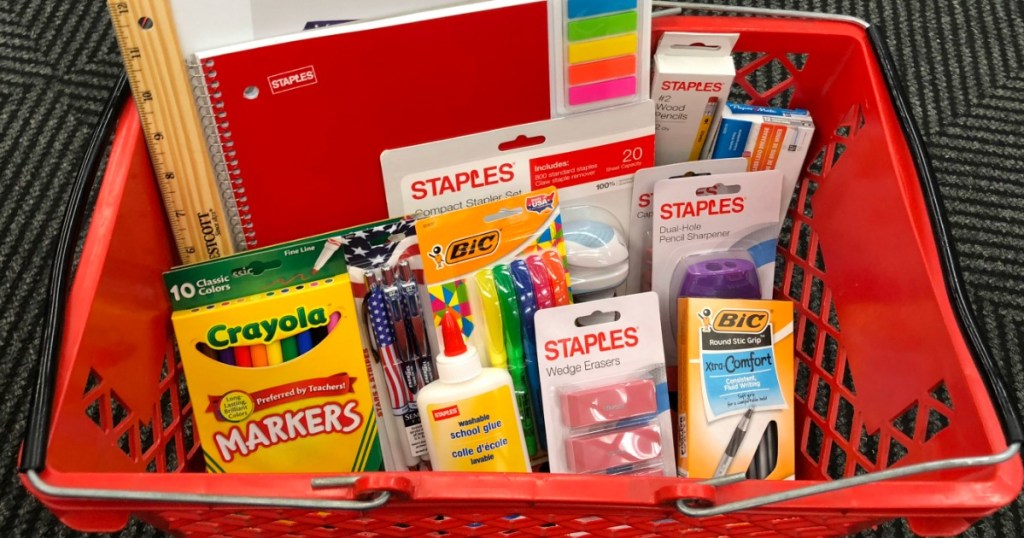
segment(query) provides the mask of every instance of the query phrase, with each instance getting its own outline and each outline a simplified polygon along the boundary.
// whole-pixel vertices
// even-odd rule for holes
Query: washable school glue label
[[[782,409],[786,407],[779,381],[776,357],[773,346],[773,330],[769,312],[765,310],[724,309],[715,314],[707,315],[710,311],[701,312],[702,327],[700,342],[700,369],[705,408],[709,421],[745,412],[749,409],[765,410]]]
[[[434,470],[443,471],[495,472],[528,472],[530,467],[523,448],[524,444],[514,407],[508,404],[514,399],[509,386],[502,386],[494,390],[477,395],[470,399],[428,405],[426,417],[432,432],[438,461],[432,462]]]

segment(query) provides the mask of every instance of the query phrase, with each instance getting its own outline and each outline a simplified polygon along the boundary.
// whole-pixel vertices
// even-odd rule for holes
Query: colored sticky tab
[[[600,101],[608,100],[630,96],[635,94],[637,90],[637,78],[632,76],[625,78],[572,87],[569,90],[569,105],[580,105]]]
[[[607,80],[622,78],[636,74],[637,60],[635,56],[624,56],[610,59],[573,65],[568,67],[568,84],[573,86]]]
[[[573,64],[637,54],[638,40],[636,32],[631,34],[570,44],[568,48],[568,57],[569,63]]]
[[[627,12],[599,17],[569,21],[567,34],[569,41],[578,41],[634,32],[637,30],[637,11]]]
[[[637,7],[637,0],[568,0],[567,5],[567,12],[568,18],[573,19],[581,17],[586,17],[629,10],[635,10]]]

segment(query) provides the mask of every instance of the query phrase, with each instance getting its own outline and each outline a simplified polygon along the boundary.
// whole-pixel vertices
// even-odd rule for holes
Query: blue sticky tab
[[[756,267],[761,267],[765,265],[776,261],[776,251],[777,239],[773,238],[753,246],[746,251],[751,255],[752,260]]]
[[[742,157],[746,147],[747,142],[752,126],[751,122],[725,119],[721,123],[718,136],[716,139],[715,146],[711,156],[712,159],[722,159],[738,157]]]
[[[567,5],[567,17],[570,19],[593,16],[622,11],[632,10],[637,8],[637,0],[568,0]]]

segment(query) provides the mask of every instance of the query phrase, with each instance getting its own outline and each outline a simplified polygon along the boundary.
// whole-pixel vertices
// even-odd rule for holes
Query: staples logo
[[[662,81],[662,91],[706,92],[722,92],[723,84],[719,82],[683,81]]]
[[[678,219],[690,217],[700,217],[724,215],[742,213],[745,208],[745,197],[738,197],[716,199],[667,203],[660,205],[660,220]]]
[[[547,341],[542,345],[546,360],[553,361],[562,358],[568,359],[577,356],[585,356],[594,353],[616,351],[636,347],[639,343],[639,327],[632,326],[624,328],[593,333]]]
[[[317,79],[314,67],[312,65],[274,75],[268,77],[268,81],[272,94],[276,94],[312,85],[317,83]]]
[[[439,421],[459,416],[460,412],[457,405],[453,405],[448,407],[432,410],[432,414],[434,421]]]
[[[504,163],[499,165],[494,165],[476,169],[415,181],[411,183],[412,196],[413,200],[422,200],[428,197],[435,197],[447,194],[460,192],[467,187],[473,189],[497,185],[515,180],[514,163]]]

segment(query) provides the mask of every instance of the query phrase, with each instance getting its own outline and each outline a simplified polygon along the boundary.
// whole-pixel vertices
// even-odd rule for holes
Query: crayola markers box
[[[677,461],[679,475],[692,478],[711,478],[744,473],[749,479],[794,479],[795,464],[793,307],[789,301],[693,298],[680,298],[678,302],[679,359],[678,410],[679,439]]]
[[[172,319],[208,472],[346,472],[380,469],[381,457],[371,383],[366,369],[351,286],[342,255],[337,256],[332,270],[316,280],[296,280],[256,294],[175,310]],[[231,258],[224,258],[222,264],[232,264]],[[218,298],[213,290],[206,297]]]

